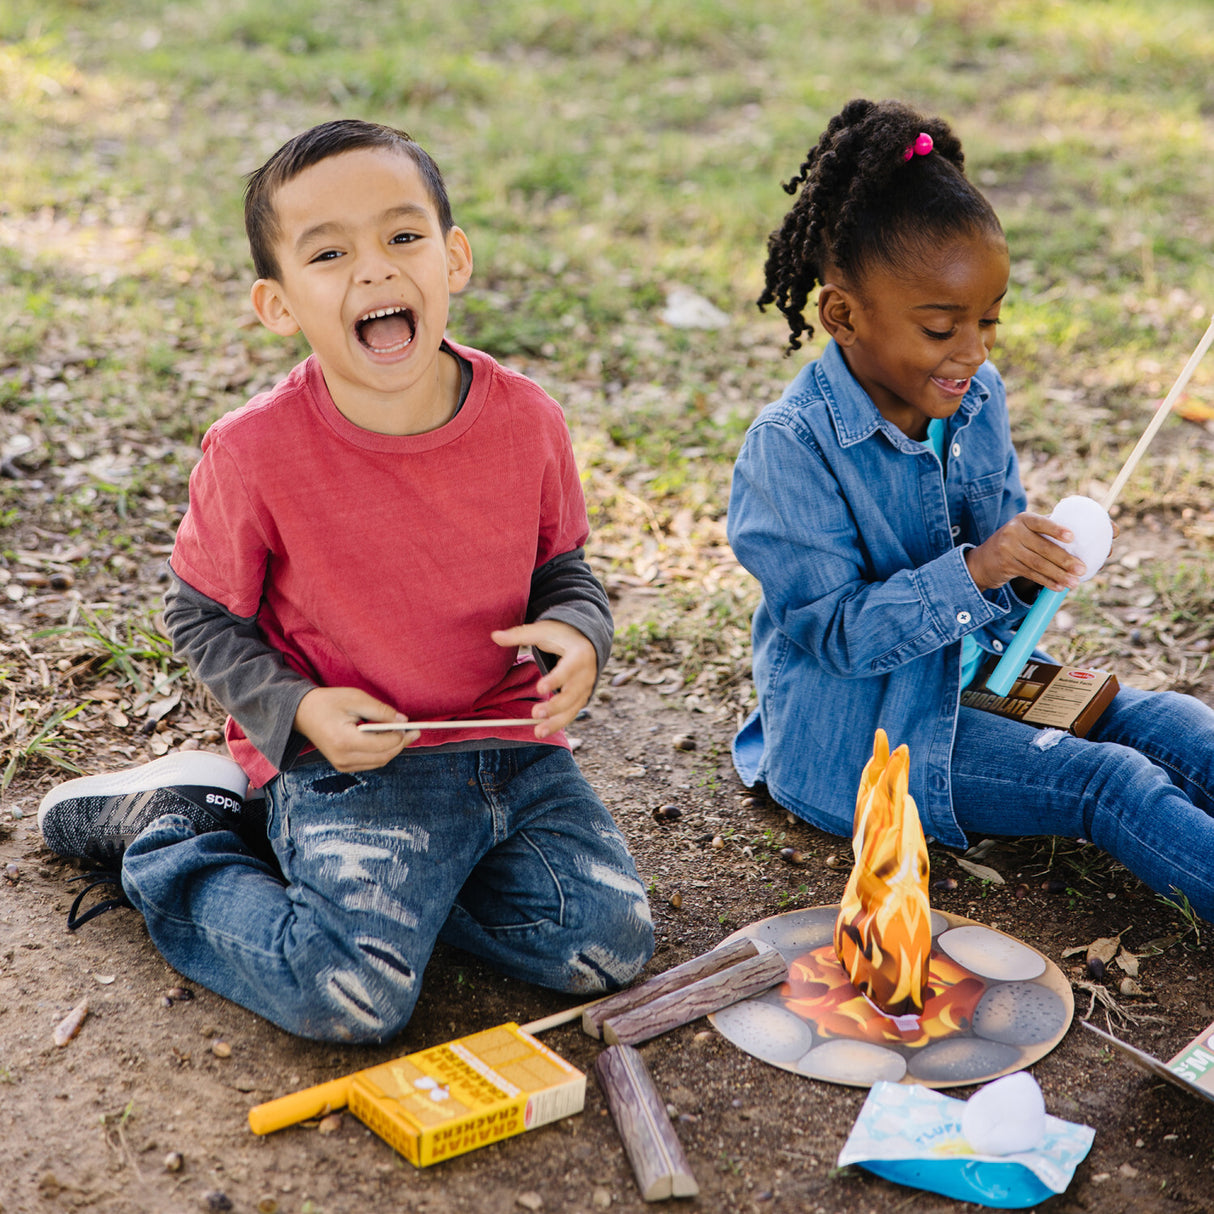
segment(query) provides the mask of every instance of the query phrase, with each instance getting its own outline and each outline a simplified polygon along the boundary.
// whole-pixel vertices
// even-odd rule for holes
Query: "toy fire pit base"
[[[747,937],[776,946],[789,965],[785,984],[712,1014],[709,1021],[738,1048],[782,1069],[842,1085],[869,1087],[877,1081],[916,1083],[935,1088],[980,1084],[1031,1065],[1053,1049],[1067,1032],[1075,1009],[1071,987],[1057,966],[1040,952],[1002,932],[955,915],[933,910],[930,976],[923,1013],[916,1026],[884,1016],[855,989],[834,952],[833,935],[837,905],[789,912],[750,924],[728,939]]]

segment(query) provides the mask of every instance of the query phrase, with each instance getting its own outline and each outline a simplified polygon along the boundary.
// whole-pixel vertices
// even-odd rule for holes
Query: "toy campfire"
[[[929,858],[915,800],[909,795],[909,750],[903,744],[891,756],[886,733],[877,729],[872,756],[864,768],[857,797],[853,831],[854,866],[843,895],[834,931],[834,948],[853,985],[883,1014],[891,1017],[918,1016],[923,1012],[932,945],[931,917],[928,893]]]
[[[929,857],[917,807],[908,790],[911,756],[904,744],[891,753],[886,733],[877,729],[872,755],[860,776],[853,827],[854,864],[839,905],[788,912],[750,925],[734,935],[776,947],[789,965],[784,984],[715,1012],[710,1019],[737,1046],[774,1065],[817,1078],[862,1087],[881,1080],[943,1087],[979,1083],[1030,1065],[1054,1047],[1070,1025],[1074,1001],[1068,981],[1043,954],[1000,931],[930,908]]]

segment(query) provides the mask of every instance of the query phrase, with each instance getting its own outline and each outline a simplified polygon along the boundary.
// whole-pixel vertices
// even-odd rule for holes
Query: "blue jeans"
[[[969,834],[1014,836],[1048,834],[1087,839],[1109,853],[1155,891],[1173,898],[1182,893],[1201,917],[1214,922],[1214,711],[1191,696],[1123,688],[1086,739],[1064,736],[963,706],[960,711],[951,767],[953,804],[959,825]]]
[[[181,816],[159,817],[133,841],[125,853],[121,881],[161,954],[181,973],[296,1035],[323,1040],[383,1043],[404,1029],[420,992],[422,975],[438,937],[481,957],[508,975],[563,991],[592,994],[616,989],[634,977],[653,952],[653,927],[644,889],[620,831],[565,749],[550,745],[463,752],[405,752],[379,770],[344,775],[322,761],[280,775],[267,786],[268,831],[282,877],[226,830],[197,835]]]

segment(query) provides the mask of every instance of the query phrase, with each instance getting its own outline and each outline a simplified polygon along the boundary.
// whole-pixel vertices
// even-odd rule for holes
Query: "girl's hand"
[[[536,719],[535,738],[541,739],[559,731],[572,721],[589,700],[597,675],[597,654],[590,640],[570,624],[551,619],[542,619],[530,624],[492,632],[491,637],[495,644],[504,647],[532,646],[545,653],[559,655],[560,660],[536,685],[539,694],[551,694],[551,698],[533,707],[532,717]]]
[[[966,552],[965,558],[970,574],[978,588],[984,591],[1002,586],[1016,578],[1023,578],[1054,591],[1064,591],[1075,588],[1085,570],[1085,565],[1058,545],[1073,540],[1073,532],[1043,516],[1025,512],[1012,519],[980,545]]]
[[[304,696],[295,714],[294,727],[312,742],[338,771],[349,772],[371,770],[382,766],[396,756],[406,745],[418,741],[419,731],[371,733],[360,732],[357,727],[362,721],[385,722],[406,721],[406,717],[361,689],[316,687]]]

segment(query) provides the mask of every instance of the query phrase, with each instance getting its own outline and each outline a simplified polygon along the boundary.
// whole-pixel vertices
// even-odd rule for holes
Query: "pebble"
[[[694,736],[685,734],[675,736],[672,742],[673,748],[679,751],[694,751],[697,747],[697,742]]]
[[[211,1044],[210,1048],[211,1052],[215,1057],[223,1059],[230,1058],[233,1049],[229,1043],[221,1039],[216,1039]]]
[[[533,1191],[525,1191],[518,1194],[515,1200],[517,1205],[532,1211],[537,1211],[541,1209],[543,1205],[543,1199],[539,1194]]]
[[[824,862],[828,868],[837,869],[845,866],[845,861],[836,854],[832,853],[827,856]]]
[[[343,1118],[341,1113],[331,1113],[320,1120],[317,1126],[318,1133],[325,1135],[336,1133],[342,1128]]]
[[[678,910],[682,908],[683,902],[683,897],[680,891],[676,891],[669,897],[669,904],[673,909]]]
[[[182,1002],[188,1001],[194,999],[194,993],[191,989],[177,986],[169,989],[166,994],[171,1000]]]
[[[721,850],[724,846],[724,840],[722,836],[718,835],[713,837],[710,846],[715,850]]]
[[[592,1205],[597,1209],[609,1209],[612,1203],[612,1198],[610,1193],[606,1188],[600,1187],[596,1187],[593,1191],[591,1199]]]
[[[166,1172],[173,1173],[180,1172],[184,1165],[184,1157],[180,1152],[175,1150],[167,1153],[164,1158],[163,1163],[163,1167]]]
[[[280,1208],[277,1199],[272,1196],[265,1196],[258,1201],[256,1208],[259,1214],[277,1214]]]
[[[11,861],[6,863],[4,873],[5,877],[10,883],[15,884],[18,882],[20,874],[18,865]]]
[[[203,1194],[201,1200],[203,1208],[215,1214],[225,1214],[233,1209],[232,1201],[223,1191],[213,1190]]]

